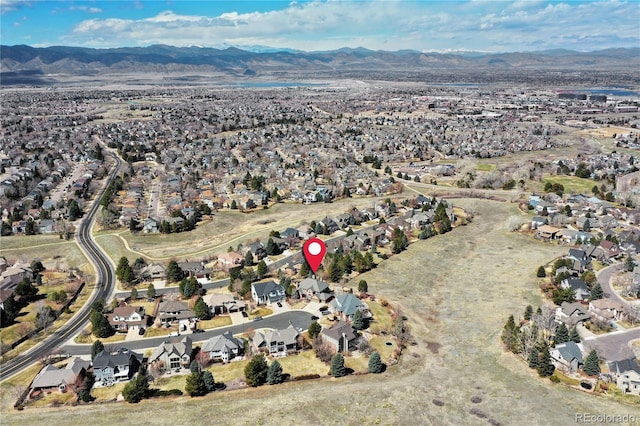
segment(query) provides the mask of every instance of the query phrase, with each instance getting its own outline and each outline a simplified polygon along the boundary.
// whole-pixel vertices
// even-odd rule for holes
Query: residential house
[[[599,245],[601,249],[606,253],[607,259],[611,258],[615,258],[619,256],[620,254],[619,246],[611,241],[605,240],[601,240]]]
[[[336,352],[348,351],[354,344],[358,336],[350,324],[341,320],[334,323],[331,327],[322,330],[321,335],[323,341],[331,345]]]
[[[209,279],[211,271],[204,267],[204,262],[196,262],[194,261],[190,262],[187,261],[183,262],[178,262],[178,265],[183,272],[190,277],[194,277],[197,279]]]
[[[194,311],[189,308],[186,303],[179,301],[166,301],[159,304],[157,310],[156,319],[163,323],[178,323],[180,331],[183,331],[193,327],[197,319]]]
[[[273,281],[265,281],[267,282],[252,283],[251,288],[252,298],[256,303],[261,304],[274,303],[283,300],[286,296],[285,291],[282,286],[278,284]]]
[[[149,281],[158,280],[162,280],[166,279],[166,267],[163,265],[154,263],[150,263],[141,269],[139,275],[142,280],[151,280]]]
[[[330,235],[339,230],[340,228],[336,222],[333,219],[326,217],[319,222],[318,223],[322,225],[324,229],[324,234],[329,235]]]
[[[267,256],[264,246],[260,241],[256,241],[249,244],[244,245],[241,250],[241,253],[246,256],[249,251],[252,254],[254,262],[258,262],[263,259]]]
[[[356,311],[360,310],[365,318],[370,316],[367,305],[351,293],[346,293],[336,297],[333,301],[330,302],[329,307],[330,311],[341,318],[351,320]]]
[[[618,388],[619,389],[626,394],[640,395],[640,367],[636,359],[632,358],[630,359],[620,360],[609,363],[609,369]]]
[[[144,307],[127,305],[125,306],[119,306],[114,308],[113,312],[107,315],[107,318],[111,326],[117,331],[126,333],[129,329],[138,330],[146,326],[148,317],[145,313]]]
[[[550,349],[550,353],[552,362],[556,368],[566,373],[576,373],[583,364],[582,352],[576,343],[572,341],[569,341],[564,343],[555,345],[555,347]]]
[[[226,252],[219,255],[218,254],[217,265],[221,270],[228,271],[233,268],[241,266],[244,260],[244,256],[242,254],[235,252]]]
[[[577,278],[569,278],[561,281],[560,287],[565,289],[570,288],[574,290],[575,294],[575,298],[577,301],[581,301],[589,299],[590,295],[590,291],[586,283],[583,279]]]
[[[64,368],[59,368],[51,364],[47,365],[41,369],[34,379],[31,384],[31,396],[33,392],[42,391],[56,391],[65,392],[69,390],[75,391],[75,384],[80,380],[82,376],[89,368],[91,364],[89,361],[85,361],[79,358],[73,357]]]
[[[562,302],[561,306],[556,309],[556,321],[560,321],[563,322],[569,326],[572,327],[579,323],[590,319],[591,317],[589,312],[581,303],[577,302],[572,303],[566,302]]]
[[[610,324],[613,321],[621,321],[626,315],[625,307],[618,301],[611,299],[598,299],[590,302],[588,309],[591,315],[594,320],[602,321]]]
[[[286,356],[288,352],[298,350],[298,343],[299,332],[291,323],[288,327],[282,330],[274,329],[276,330],[259,331],[255,332],[252,342],[256,350],[266,352],[267,354],[279,356]]]
[[[310,300],[312,299],[316,299],[321,302],[326,302],[330,300],[333,296],[333,291],[329,287],[327,283],[313,278],[306,278],[298,284],[298,289],[300,296]]]
[[[39,221],[38,226],[38,232],[41,234],[46,234],[55,233],[56,231],[56,223],[54,220],[50,219],[43,219]]]
[[[115,352],[111,353],[104,350],[97,354],[93,361],[93,372],[95,377],[96,383],[102,386],[110,386],[119,381],[127,381],[133,377],[140,367],[143,356],[126,348],[120,348]]]
[[[208,305],[213,315],[225,314],[235,312],[247,311],[247,306],[245,302],[237,299],[230,295],[224,294],[214,293],[212,294],[208,294],[203,297],[204,302]]]
[[[205,353],[208,353],[211,360],[219,360],[223,362],[227,362],[243,353],[244,344],[242,340],[235,338],[229,330],[221,335],[215,336],[207,341],[203,346],[201,350]]]
[[[536,236],[544,240],[550,240],[557,239],[560,229],[549,225],[542,225],[537,228],[537,231]]]
[[[170,369],[189,368],[191,360],[192,348],[192,341],[190,337],[184,335],[184,337],[170,341],[167,340],[160,344],[153,352],[147,361],[151,364],[156,363],[163,363],[166,369]]]
[[[143,232],[146,233],[158,233],[160,230],[160,221],[156,219],[152,218],[148,218],[144,223],[143,226]]]

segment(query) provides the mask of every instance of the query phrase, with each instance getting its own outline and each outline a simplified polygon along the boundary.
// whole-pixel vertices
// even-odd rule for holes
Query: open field
[[[4,256],[10,263],[17,261],[29,265],[32,260],[39,259],[47,269],[66,270],[71,267],[76,268],[86,273],[93,273],[93,268],[74,240],[62,240],[56,235],[34,235],[32,236],[8,236],[2,237],[0,244],[0,256]]]
[[[548,181],[553,184],[558,183],[563,185],[566,193],[583,194],[589,196],[592,194],[592,187],[598,183],[590,179],[586,179],[574,176],[547,176],[542,179],[542,183],[540,188],[541,190]]]
[[[127,231],[114,236],[113,232],[105,233],[97,233],[97,240],[115,261],[122,255],[129,257],[131,261],[137,257],[142,256],[154,261],[166,261],[174,257],[179,259],[201,257],[217,253],[226,252],[229,246],[235,248],[240,244],[259,239],[266,241],[271,230],[283,230],[288,227],[296,227],[304,223],[322,219],[326,216],[346,211],[352,207],[371,207],[377,198],[343,198],[330,203],[318,203],[307,205],[296,203],[278,203],[266,210],[258,209],[250,213],[244,213],[237,211],[222,211],[215,213],[212,220],[199,223],[196,231],[191,232],[186,238],[184,234],[139,234],[133,235]],[[403,198],[415,196],[410,191],[402,194],[395,195],[390,198]],[[124,244],[123,239],[127,241],[128,247]]]
[[[368,375],[297,382],[246,390],[220,392],[201,398],[180,397],[168,404],[166,400],[146,401],[134,407],[124,403],[6,413],[2,424],[84,424],[89,417],[95,425],[129,424],[143,418],[152,419],[154,424],[199,424],[210,421],[226,424],[363,424],[384,423],[487,425],[490,420],[501,424],[556,425],[575,424],[575,412],[640,415],[640,405],[628,405],[590,395],[541,379],[516,357],[503,351],[500,344],[500,332],[509,314],[521,315],[527,304],[538,305],[541,301],[534,274],[535,268],[565,251],[564,247],[543,244],[507,230],[508,218],[520,215],[515,205],[483,200],[453,200],[476,213],[474,223],[444,235],[412,244],[405,254],[393,257],[361,277],[367,280],[370,292],[401,308],[416,342],[406,350],[398,366],[393,366],[381,375]],[[227,381],[244,368],[244,362],[211,367],[217,381]],[[264,406],[277,407],[276,411],[265,410]]]

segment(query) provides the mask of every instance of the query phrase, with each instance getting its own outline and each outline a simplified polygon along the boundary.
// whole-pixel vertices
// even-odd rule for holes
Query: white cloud
[[[284,9],[265,12],[240,13],[232,11],[215,16],[181,15],[168,10],[144,19],[93,19],[82,21],[61,41],[68,44],[104,47],[131,45],[146,45],[160,43],[181,46],[199,45],[216,47],[233,45],[242,47],[258,45],[306,50],[328,50],[347,46],[389,50],[406,49],[427,50],[442,49],[513,50],[534,50],[561,47],[588,50],[624,43],[628,45],[638,41],[638,22],[640,18],[640,9],[636,3],[613,0],[584,3],[555,3],[517,0],[513,2],[479,1],[466,2],[370,1],[316,1],[305,3],[292,3]]]
[[[31,1],[21,0],[0,0],[0,14],[4,15],[4,14],[18,10],[25,6],[31,6]]]
[[[95,14],[96,13],[102,13],[103,10],[99,8],[95,7],[91,7],[84,5],[79,5],[77,6],[75,5],[70,7],[69,8],[70,11],[83,11],[89,13]]]

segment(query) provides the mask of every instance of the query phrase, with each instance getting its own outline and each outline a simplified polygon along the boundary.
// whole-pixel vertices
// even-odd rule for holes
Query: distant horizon
[[[0,42],[1,47],[16,47],[23,46],[36,49],[61,48],[73,48],[99,50],[138,49],[143,49],[155,47],[165,47],[179,49],[209,49],[222,51],[232,49],[236,49],[253,53],[263,53],[294,52],[308,54],[314,54],[329,53],[343,51],[361,51],[391,53],[409,52],[429,54],[456,55],[468,55],[472,54],[483,55],[518,54],[516,53],[531,54],[541,54],[549,52],[562,52],[584,54],[613,50],[640,50],[640,47],[613,47],[583,51],[572,49],[560,48],[537,50],[505,51],[495,52],[490,51],[468,50],[461,49],[457,50],[427,50],[403,49],[395,50],[369,49],[361,46],[353,48],[351,47],[342,47],[330,50],[314,51],[308,51],[285,48],[276,48],[268,46],[229,46],[221,47],[199,46],[195,45],[187,46],[179,46],[159,43],[142,46],[126,45],[121,46],[97,48],[82,46],[64,45],[36,46],[25,43],[11,45]]]
[[[490,54],[545,51],[561,49],[582,52],[640,47],[640,2],[628,0],[571,1],[547,0],[502,0],[490,1],[468,0],[435,1],[425,0],[353,0],[233,1],[166,1],[144,0],[118,1],[88,0],[66,1],[0,0],[0,12],[3,24],[0,28],[1,43],[7,46],[26,45],[34,47],[68,46],[93,48],[146,47],[159,44],[180,47],[202,47],[220,49],[231,47],[251,51],[294,51],[311,53],[363,48],[373,51],[395,52],[405,50],[429,53],[477,52]]]

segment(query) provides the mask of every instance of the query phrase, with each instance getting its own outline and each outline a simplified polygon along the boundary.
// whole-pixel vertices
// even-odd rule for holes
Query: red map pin
[[[311,238],[304,243],[303,248],[303,252],[306,259],[313,272],[316,273],[318,269],[321,264],[326,253],[326,247],[325,242],[318,238]]]

